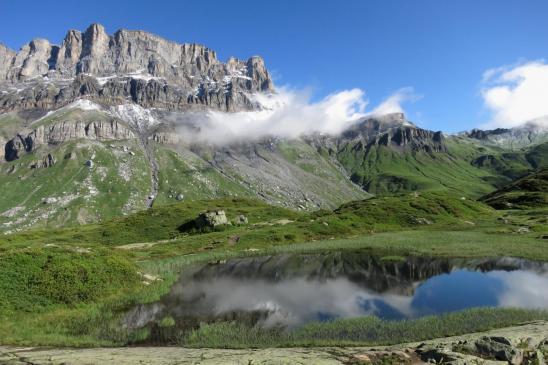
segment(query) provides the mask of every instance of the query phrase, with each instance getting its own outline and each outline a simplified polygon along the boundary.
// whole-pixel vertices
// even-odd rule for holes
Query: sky
[[[91,23],[102,23],[110,34],[121,28],[145,30],[177,42],[200,43],[214,49],[222,61],[233,55],[244,60],[253,55],[262,55],[278,86],[293,90],[309,90],[314,100],[323,103],[335,94],[359,89],[370,111],[382,104],[390,110],[403,108],[409,119],[426,128],[454,132],[481,126],[490,127],[511,126],[548,114],[548,42],[548,0],[464,0],[454,1],[432,0],[364,0],[188,1],[97,0],[84,2],[66,1],[38,1],[0,0],[0,42],[16,50],[37,36],[59,44],[69,29],[85,30]]]

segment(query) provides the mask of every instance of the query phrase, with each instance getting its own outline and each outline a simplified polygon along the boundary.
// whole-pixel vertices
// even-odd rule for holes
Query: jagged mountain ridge
[[[43,39],[36,39],[21,48],[18,53],[0,45],[0,112],[35,108],[50,109],[59,108],[83,96],[106,104],[115,105],[129,100],[142,106],[184,110],[204,106],[228,111],[252,109],[256,107],[248,94],[255,92],[268,92],[273,90],[273,82],[261,57],[255,55],[244,62],[232,57],[225,63],[219,62],[215,52],[204,46],[193,44],[178,44],[149,33],[141,31],[120,30],[109,36],[102,25],[93,24],[84,33],[74,30],[69,31],[59,47]]]
[[[509,128],[500,128],[489,130],[474,129],[468,132],[462,133],[468,137],[473,138],[487,144],[513,149],[518,149],[523,147],[548,141],[548,117],[545,117],[529,122],[517,127]]]

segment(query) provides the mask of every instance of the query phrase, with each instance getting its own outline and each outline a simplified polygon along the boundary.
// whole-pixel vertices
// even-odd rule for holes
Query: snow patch
[[[33,121],[32,124],[37,123],[45,119],[58,112],[66,110],[76,109],[80,109],[84,111],[92,111],[96,110],[100,111],[103,110],[101,106],[89,100],[85,99],[79,99],[61,108],[52,111],[48,111],[45,115]]]
[[[117,75],[110,75],[112,76],[98,77],[96,79],[100,86],[104,86],[108,81],[117,77]]]
[[[147,82],[151,80],[164,80],[164,78],[158,77],[153,76],[147,72],[143,69],[141,69],[134,72],[127,74],[127,78],[128,77],[135,79],[138,79],[147,81]]]
[[[135,127],[139,130],[146,129],[159,123],[153,115],[152,111],[133,103],[129,103],[111,107],[110,112],[113,116],[117,117],[127,122],[131,125]]]
[[[77,108],[86,111],[98,110],[102,110],[101,106],[89,100],[85,99],[79,99],[74,102],[63,108],[71,109],[75,109]]]

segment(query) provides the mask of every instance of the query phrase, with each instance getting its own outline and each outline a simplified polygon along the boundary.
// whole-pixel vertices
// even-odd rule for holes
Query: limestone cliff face
[[[0,80],[5,78],[12,67],[12,64],[16,54],[15,52],[9,49],[2,44],[0,44]]]
[[[255,92],[268,92],[273,90],[273,83],[262,58],[255,55],[246,61],[231,58],[225,63],[220,62],[213,50],[199,44],[178,44],[149,33],[141,31],[120,30],[109,36],[102,25],[93,24],[84,33],[74,30],[69,31],[60,46],[50,44],[47,40],[37,39],[24,46],[16,53],[0,45],[0,80],[3,92],[0,96],[0,111],[59,107],[84,95],[108,104],[116,104],[124,101],[128,98],[144,107],[159,107],[171,109],[184,109],[205,106],[227,111],[254,109],[254,105],[246,95]]]
[[[35,129],[24,132],[20,132],[17,136],[7,142],[4,149],[4,157],[6,161],[12,161],[20,157],[23,153],[32,151],[41,145],[59,144],[68,141],[78,139],[90,139],[102,141],[113,140],[121,140],[135,138],[134,133],[123,124],[114,119],[110,121],[101,121],[86,123],[78,121],[70,122],[63,122],[51,125],[44,126],[40,126]]]

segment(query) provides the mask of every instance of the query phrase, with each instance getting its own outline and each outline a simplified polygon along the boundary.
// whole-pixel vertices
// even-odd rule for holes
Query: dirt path
[[[321,348],[281,348],[232,350],[228,349],[195,349],[176,347],[137,347],[82,349],[61,349],[0,347],[0,365],[21,365],[25,364],[44,365],[69,365],[116,364],[120,365],[141,364],[156,364],[160,365],[175,364],[194,364],[211,365],[215,364],[268,365],[309,364],[326,365],[373,364],[424,364],[428,361],[436,361],[447,365],[480,364],[486,365],[544,363],[542,358],[548,354],[548,321],[540,321],[532,323],[495,330],[416,343],[388,346],[344,348],[325,347]],[[481,357],[472,349],[482,349]]]

